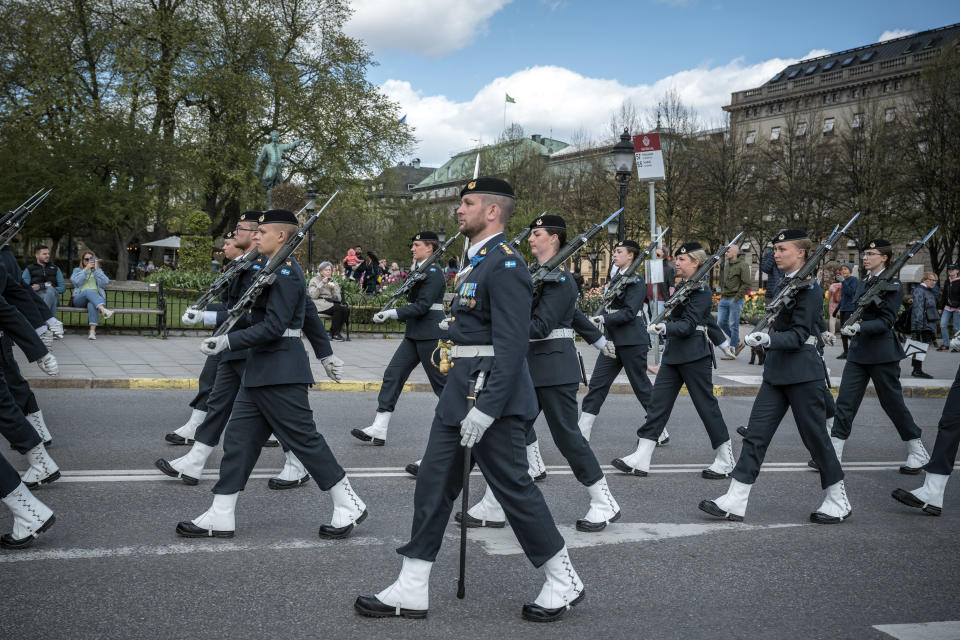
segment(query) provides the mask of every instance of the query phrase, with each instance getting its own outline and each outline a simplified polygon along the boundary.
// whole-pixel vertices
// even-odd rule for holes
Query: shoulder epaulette
[[[500,246],[504,251],[507,255],[513,255],[514,253],[512,249],[509,244],[505,242],[500,242]]]

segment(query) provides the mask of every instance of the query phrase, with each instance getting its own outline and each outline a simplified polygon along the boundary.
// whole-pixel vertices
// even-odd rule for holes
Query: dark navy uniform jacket
[[[609,313],[604,314],[604,325],[608,338],[618,346],[642,345],[649,346],[649,340],[644,319],[636,316],[641,310],[646,297],[646,285],[643,277],[637,274],[633,283],[627,285],[624,289],[611,303]],[[611,286],[622,276],[618,275],[611,282]]]
[[[581,382],[580,367],[574,340],[570,338],[560,338],[544,340],[554,329],[572,329],[578,294],[578,289],[572,276],[565,269],[558,269],[559,275],[557,281],[543,282],[540,294],[532,310],[529,336],[531,340],[527,354],[527,360],[534,387],[542,387]],[[588,321],[586,322],[596,331],[595,327]]]
[[[37,334],[35,329],[23,314],[17,308],[6,299],[5,294],[11,279],[8,275],[6,269],[0,269],[0,329],[22,350],[29,361],[34,362],[49,352]],[[16,280],[22,282],[18,276]]]
[[[32,326],[38,328],[45,325],[47,319],[53,317],[49,309],[43,301],[30,286],[23,282],[18,264],[9,246],[5,245],[0,251],[0,266],[7,276],[7,281],[3,291],[4,297],[21,312]]]
[[[712,347],[708,341],[706,333],[697,329],[698,325],[707,329],[711,318],[712,294],[708,287],[704,286],[693,292],[684,303],[676,306],[666,319],[665,345],[662,360],[663,364],[676,365],[695,361],[712,355]]]
[[[435,304],[442,304],[446,286],[446,281],[441,269],[435,262],[426,270],[425,279],[415,284],[407,294],[407,300],[409,304],[396,309],[399,320],[406,323],[405,336],[415,340],[434,340],[439,338],[441,334],[438,324],[444,319],[444,312],[440,310],[431,310],[431,306]]]
[[[773,385],[787,385],[824,379],[825,374],[823,361],[816,344],[807,344],[807,340],[812,336],[819,341],[819,320],[823,312],[824,290],[816,280],[808,277],[809,285],[797,293],[793,306],[783,309],[778,315],[772,326],[770,333],[771,342],[764,362],[763,381]],[[791,278],[785,277],[779,284],[784,286]]]
[[[871,304],[864,311],[860,320],[860,332],[851,338],[848,353],[848,361],[860,364],[875,364],[897,362],[906,357],[901,345],[894,334],[893,328],[904,293],[901,282],[896,278],[889,280],[887,290],[882,293],[882,305]],[[868,289],[873,277],[862,279],[857,287],[856,300]]]
[[[250,326],[239,331],[230,333],[229,338],[231,350],[249,349],[242,384],[248,387],[254,387],[287,384],[310,384],[314,383],[307,354],[300,337],[281,337],[286,329],[304,329],[314,321],[323,329],[314,307],[306,296],[306,281],[297,261],[291,255],[274,273],[276,277],[257,298],[250,312]],[[316,344],[314,348],[316,353],[322,345]],[[330,350],[329,343],[327,339],[325,350]],[[309,314],[308,305],[315,310]]]
[[[531,318],[532,282],[524,259],[505,242],[501,232],[489,239],[475,256],[479,261],[457,286],[448,333],[456,345],[490,345],[494,347],[495,357],[456,358],[437,406],[437,415],[445,425],[458,425],[467,413],[467,394],[472,391],[472,379],[480,370],[488,372],[484,386],[476,404],[477,409],[491,417],[518,416],[523,419],[532,419],[538,411],[535,393],[525,357],[528,349]]]
[[[592,345],[604,335],[596,326],[591,323],[586,315],[578,309],[575,309],[572,325],[577,334],[587,343]]]

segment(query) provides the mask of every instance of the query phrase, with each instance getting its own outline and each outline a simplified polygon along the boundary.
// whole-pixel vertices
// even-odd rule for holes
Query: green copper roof
[[[416,185],[415,190],[453,182],[463,182],[469,180],[473,175],[478,149],[472,149],[458,153]],[[490,154],[495,154],[498,148],[511,144],[518,144],[522,146],[521,153],[528,151],[547,156],[568,146],[567,142],[536,136],[536,140],[528,138],[523,138],[517,141],[485,146],[479,149],[481,156],[480,175],[486,175],[497,172],[492,167],[484,167],[484,158]]]

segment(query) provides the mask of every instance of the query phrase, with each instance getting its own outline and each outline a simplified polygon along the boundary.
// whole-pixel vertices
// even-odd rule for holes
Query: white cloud
[[[721,66],[695,68],[676,73],[650,84],[627,86],[613,79],[587,77],[565,68],[554,66],[538,66],[517,71],[507,77],[496,78],[476,93],[470,101],[456,102],[442,95],[424,95],[408,81],[392,79],[382,85],[383,92],[401,105],[401,113],[408,113],[407,123],[414,127],[419,142],[415,157],[420,157],[426,166],[439,166],[455,153],[475,146],[478,139],[484,144],[494,142],[504,127],[504,94],[508,93],[517,103],[506,105],[506,124],[519,123],[528,134],[539,134],[567,141],[581,128],[592,136],[606,135],[611,114],[626,100],[630,100],[646,113],[668,90],[675,89],[685,104],[695,109],[705,125],[710,126],[722,120],[722,106],[730,103],[730,93],[760,86],[784,68],[799,60],[774,58],[757,64],[745,65],[739,58]]]
[[[801,58],[801,60],[805,60],[819,57],[827,55],[833,52],[826,49],[814,49]]]
[[[346,34],[362,40],[371,48],[375,55],[384,50],[404,50],[430,57],[441,57],[472,44],[476,37],[487,33],[489,19],[511,0],[353,0],[352,7],[355,12],[345,27]]]
[[[882,42],[910,35],[916,32],[915,30],[905,29],[892,29],[890,30],[885,30],[878,38],[877,42]]]

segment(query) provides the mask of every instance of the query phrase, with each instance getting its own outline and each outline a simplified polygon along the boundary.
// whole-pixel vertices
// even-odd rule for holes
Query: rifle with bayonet
[[[664,309],[651,320],[649,324],[658,324],[663,322],[675,308],[684,303],[692,293],[700,289],[703,280],[707,278],[712,270],[729,248],[735,245],[744,233],[740,232],[730,242],[706,260],[692,277],[682,283],[667,300],[664,304]]]
[[[877,278],[857,299],[857,307],[841,328],[848,327],[859,322],[867,307],[873,304],[880,308],[883,303],[883,295],[885,291],[897,288],[901,285],[891,285],[889,280],[893,279],[907,261],[917,253],[940,227],[936,226],[922,239],[915,243],[910,249],[903,253],[883,270]]]
[[[239,299],[235,305],[229,309],[227,317],[214,333],[214,337],[228,333],[240,318],[251,309],[255,301],[262,291],[275,280],[275,272],[303,241],[310,229],[315,223],[326,208],[339,193],[339,189],[334,192],[323,206],[309,218],[304,223],[287,241],[259,272],[253,283]]]
[[[637,272],[646,259],[656,248],[662,238],[670,228],[666,227],[646,248],[641,254],[637,256],[631,264],[607,290],[604,294],[598,313],[606,313],[610,311],[612,303],[623,291],[627,286],[637,281]]]
[[[34,194],[14,210],[9,211],[0,218],[0,247],[6,245],[19,231],[23,226],[27,219],[39,205],[52,191],[52,189],[45,190],[41,189]]]
[[[859,216],[859,211],[840,229],[837,224],[828,239],[821,244],[794,276],[781,286],[773,300],[765,306],[766,314],[753,328],[750,333],[763,332],[776,318],[782,310],[792,305],[797,295],[800,291],[810,286],[806,281],[809,276],[813,275],[821,262]],[[741,341],[736,350],[737,355],[744,348],[745,344]]]
[[[592,237],[604,229],[606,225],[622,212],[622,208],[611,214],[608,218],[596,225],[586,232],[580,234],[572,240],[567,242],[556,254],[541,265],[537,265],[532,275],[534,291],[539,292],[543,282],[550,282],[560,277],[560,271],[554,271],[587,244]],[[532,231],[528,226],[527,232]]]
[[[459,231],[458,233],[439,246],[437,250],[414,271],[410,273],[398,289],[392,295],[380,312],[388,311],[418,283],[426,279],[426,275],[429,268],[438,261],[453,242],[462,235]]]

